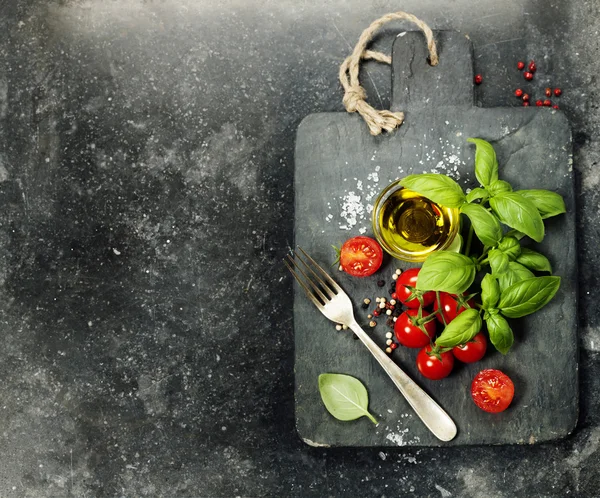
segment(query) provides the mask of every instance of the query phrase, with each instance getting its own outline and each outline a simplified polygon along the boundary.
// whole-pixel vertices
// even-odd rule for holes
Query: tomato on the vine
[[[487,347],[487,340],[485,336],[481,331],[465,344],[457,346],[452,349],[452,352],[455,358],[465,363],[472,363],[481,360],[485,354]]]
[[[396,282],[396,293],[399,299],[406,307],[416,309],[422,304],[423,307],[427,307],[433,303],[435,299],[435,292],[433,291],[424,292],[418,291],[416,289],[418,274],[420,272],[420,268],[411,268],[402,272],[399,276]],[[420,295],[421,301],[418,299]]]
[[[429,344],[431,339],[435,338],[436,328],[435,320],[428,321],[422,324],[427,334],[418,326],[418,310],[412,309],[408,309],[398,317],[394,325],[394,332],[399,343],[410,348],[417,348],[425,346]],[[429,312],[422,310],[422,318],[426,318],[431,315]]]
[[[452,370],[454,363],[454,357],[451,351],[443,352],[438,352],[439,358],[434,354],[429,354],[432,350],[431,345],[428,345],[419,351],[416,359],[417,367],[422,375],[431,380],[439,380],[448,376]]]
[[[447,324],[453,320],[461,313],[467,309],[467,308],[459,303],[458,296],[444,292],[439,293],[442,312],[436,315],[439,322],[443,324],[442,313],[446,323]],[[476,307],[474,300],[471,299],[467,301],[468,305],[472,308]],[[437,298],[434,301],[434,312],[439,309]]]
[[[478,373],[473,380],[471,387],[471,393],[473,400],[478,407],[483,410],[490,413],[498,413],[504,411],[512,402],[514,395],[514,385],[511,379],[507,375],[500,371],[495,369],[486,369]]]
[[[357,236],[347,240],[342,246],[339,255],[340,264],[343,270],[350,275],[358,277],[366,277],[375,273],[381,266],[383,259],[383,252],[381,247],[377,241],[369,237],[361,236]]]

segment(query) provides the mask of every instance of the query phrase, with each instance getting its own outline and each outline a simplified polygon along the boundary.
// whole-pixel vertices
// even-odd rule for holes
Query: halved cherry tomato
[[[419,294],[423,303],[423,307],[427,307],[433,303],[435,299],[435,292],[431,291],[423,293],[416,291],[417,279],[420,268],[411,268],[402,272],[396,282],[396,291],[397,297],[406,307],[415,309],[419,308],[420,304],[418,297]]]
[[[346,241],[343,245],[340,251],[340,263],[343,271],[353,276],[360,277],[365,277],[374,274],[381,266],[383,259],[383,252],[381,247],[377,241],[371,238],[363,236],[356,236]]]
[[[487,347],[487,340],[484,334],[480,332],[470,341],[463,345],[457,346],[452,349],[455,358],[465,363],[472,363],[481,360],[485,354]]]
[[[457,300],[457,296],[453,294],[449,294],[444,292],[440,292],[440,299],[442,310],[447,325],[449,323],[467,308],[459,304]],[[473,299],[467,301],[470,307],[475,307],[475,303]],[[437,314],[437,318],[440,323],[443,323],[442,313]],[[434,301],[434,311],[438,311],[438,303],[436,298]]]
[[[475,377],[471,386],[471,394],[474,401],[477,406],[486,412],[495,413],[504,411],[512,402],[514,395],[514,384],[508,376],[499,370],[493,369],[487,369],[479,372]]]
[[[417,367],[423,376],[429,379],[435,380],[439,380],[448,376],[452,370],[454,363],[454,357],[451,351],[439,353],[441,361],[433,354],[429,354],[432,350],[431,346],[429,344],[419,351],[416,359]]]
[[[435,320],[422,324],[427,333],[423,332],[418,325],[413,324],[413,320],[418,316],[418,310],[412,309],[408,309],[398,317],[394,325],[394,329],[396,337],[399,343],[410,348],[417,348],[425,346],[429,344],[431,339],[435,338],[436,328]],[[422,310],[422,318],[430,316],[429,312]]]

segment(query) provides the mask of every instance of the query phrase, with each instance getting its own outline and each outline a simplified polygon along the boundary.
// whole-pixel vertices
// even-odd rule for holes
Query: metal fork
[[[382,367],[429,430],[438,438],[443,441],[449,441],[453,439],[457,432],[456,426],[448,414],[399,367],[390,358],[370,337],[358,324],[355,319],[350,298],[334,280],[302,249],[298,248],[295,259],[288,255],[288,260],[284,262],[308,297],[323,314],[331,321],[347,326],[356,334]]]

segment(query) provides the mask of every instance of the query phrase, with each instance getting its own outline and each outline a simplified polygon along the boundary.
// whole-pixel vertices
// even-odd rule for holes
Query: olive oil
[[[404,188],[395,183],[388,187],[380,196],[376,203],[373,215],[373,227],[377,238],[386,251],[393,256],[404,260],[416,262],[424,261],[429,254],[437,250],[447,248],[452,242],[458,231],[459,217],[458,210],[441,206],[414,192]]]

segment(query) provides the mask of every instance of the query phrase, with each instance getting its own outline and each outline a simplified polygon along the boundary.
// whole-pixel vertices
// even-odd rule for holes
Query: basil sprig
[[[514,341],[514,334],[506,318],[518,318],[538,311],[554,297],[560,287],[560,278],[555,276],[537,276],[532,272],[552,272],[550,261],[543,255],[520,244],[526,236],[540,243],[545,235],[544,219],[567,212],[564,201],[558,193],[539,189],[515,191],[509,183],[499,178],[499,167],[494,147],[484,139],[470,138],[469,142],[475,144],[475,175],[480,185],[465,195],[458,183],[445,175],[435,174],[411,175],[400,181],[401,185],[420,194],[438,204],[457,209],[468,219],[470,232],[466,244],[462,245],[462,254],[454,249],[432,253],[423,264],[416,286],[418,291],[441,291],[461,295],[471,287],[478,272],[489,265],[489,270],[481,281],[481,310],[470,308],[459,314],[436,340],[436,347],[449,348],[468,342],[478,333],[484,320],[492,343],[503,354],[507,353]],[[474,234],[482,242],[483,252],[479,255],[471,255],[471,241]]]

